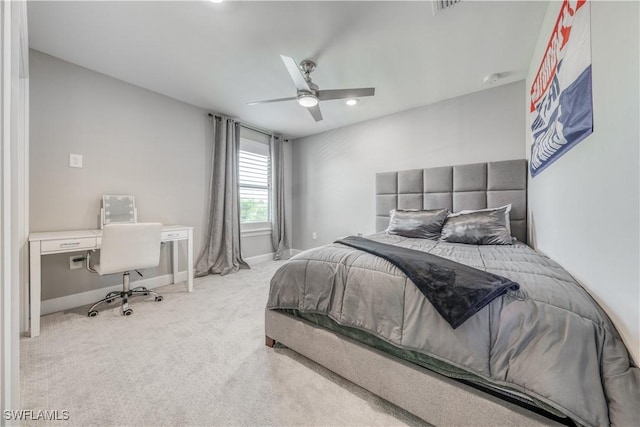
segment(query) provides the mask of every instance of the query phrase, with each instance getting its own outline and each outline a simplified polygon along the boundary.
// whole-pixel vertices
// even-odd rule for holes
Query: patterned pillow
[[[453,243],[461,243],[479,245],[508,245],[513,243],[513,239],[511,235],[509,214],[511,209],[511,205],[507,205],[502,207],[489,209],[461,211],[448,216],[441,231],[441,240]]]
[[[448,209],[426,210],[397,210],[395,209],[390,212],[391,217],[387,233],[394,234],[414,238],[439,239],[442,227],[449,213]]]

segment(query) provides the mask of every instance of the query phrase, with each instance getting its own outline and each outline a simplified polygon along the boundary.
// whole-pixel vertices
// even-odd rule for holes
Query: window
[[[268,143],[264,143],[241,137],[240,141],[239,164],[239,185],[240,207],[240,222],[243,224],[261,225],[265,227],[270,227],[270,168],[269,147]]]

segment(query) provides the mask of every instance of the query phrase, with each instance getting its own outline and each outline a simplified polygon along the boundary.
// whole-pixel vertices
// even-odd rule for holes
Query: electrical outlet
[[[79,258],[83,258],[82,256],[76,255],[74,256],[70,256],[69,258],[70,268],[71,270],[75,269],[79,269],[83,268],[83,264],[84,260],[76,261],[74,261],[74,259]]]
[[[315,240],[317,239],[317,234],[318,233],[314,232],[312,234],[312,239]]]
[[[83,166],[83,159],[82,155],[78,154],[74,154],[72,152],[69,156],[69,167],[80,168],[84,167]]]

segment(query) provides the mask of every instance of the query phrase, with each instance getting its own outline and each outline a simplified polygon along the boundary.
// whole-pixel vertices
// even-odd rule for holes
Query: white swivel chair
[[[103,303],[110,303],[118,298],[122,299],[122,314],[126,316],[131,315],[133,311],[128,306],[128,297],[151,294],[155,297],[155,301],[162,301],[163,297],[154,292],[149,291],[146,287],[129,288],[129,272],[134,270],[141,276],[143,275],[136,270],[159,265],[162,225],[159,223],[123,223],[119,224],[106,224],[103,229],[100,251],[100,263],[91,267],[90,251],[87,256],[87,268],[91,271],[103,275],[118,273],[123,273],[123,292],[110,292],[104,298],[93,305],[88,312],[88,317],[95,317],[98,313],[96,307]]]

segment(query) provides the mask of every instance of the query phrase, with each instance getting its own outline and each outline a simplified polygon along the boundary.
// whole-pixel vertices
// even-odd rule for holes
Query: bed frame
[[[561,424],[529,410],[462,383],[380,351],[298,318],[272,310],[266,310],[265,321],[266,345],[272,347],[277,342],[310,359],[350,381],[435,426],[553,426]]]
[[[433,425],[459,425],[469,426],[510,425],[525,426],[562,425],[554,420],[476,388],[433,372],[298,318],[272,310],[266,310],[265,317],[266,345],[271,347],[278,342]],[[383,173],[376,175],[376,231],[387,229],[390,209],[424,209],[447,208],[453,211],[496,207],[512,203],[511,220],[512,235],[526,243],[526,195],[527,169],[525,160],[508,161]]]

